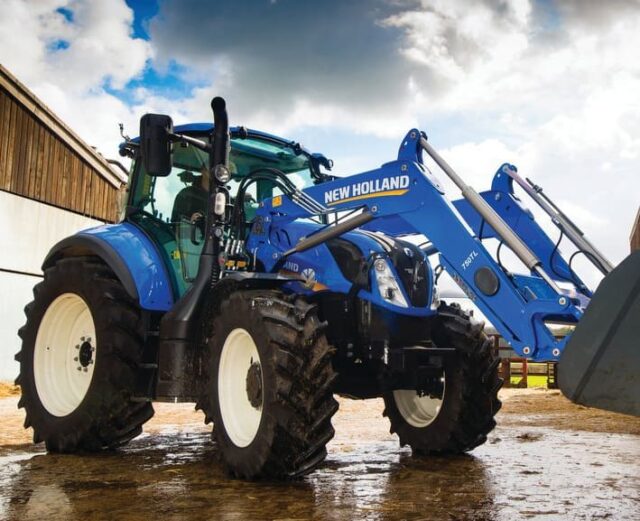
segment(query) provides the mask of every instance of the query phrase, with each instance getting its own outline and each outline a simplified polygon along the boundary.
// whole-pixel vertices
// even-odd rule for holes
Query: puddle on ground
[[[400,449],[396,439],[388,434],[385,421],[364,402],[348,406],[335,419],[337,438],[329,445],[329,457],[321,467],[303,480],[291,483],[246,482],[227,479],[219,462],[217,448],[203,427],[174,429],[171,422],[151,424],[150,432],[131,442],[127,447],[114,452],[85,456],[44,454],[42,448],[22,445],[0,447],[0,519],[25,521],[46,519],[191,520],[387,520],[640,519],[640,436],[583,432],[532,426],[524,421],[519,425],[499,425],[486,444],[466,456],[420,459],[412,457],[409,449]]]

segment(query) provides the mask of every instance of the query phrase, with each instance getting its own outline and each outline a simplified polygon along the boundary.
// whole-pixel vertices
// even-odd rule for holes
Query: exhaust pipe
[[[224,99],[216,96],[211,103],[214,119],[214,127],[211,138],[210,163],[211,181],[206,220],[206,234],[196,278],[191,286],[171,310],[161,318],[158,357],[158,375],[156,389],[156,399],[166,401],[195,399],[197,395],[194,366],[195,342],[199,321],[195,320],[201,308],[202,301],[207,289],[219,280],[220,270],[218,260],[223,232],[223,216],[215,214],[215,200],[223,185],[215,175],[215,168],[228,167],[229,141],[228,116]]]

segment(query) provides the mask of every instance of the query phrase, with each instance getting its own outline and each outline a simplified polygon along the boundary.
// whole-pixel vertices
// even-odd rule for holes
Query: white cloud
[[[479,73],[485,76],[492,74],[497,64],[505,63],[520,55],[527,46],[526,28],[530,13],[530,6],[526,0],[522,0],[505,4],[503,9],[497,10],[491,5],[480,2],[466,1],[450,2],[440,1],[422,1],[419,9],[406,11],[390,16],[380,22],[383,26],[399,28],[404,32],[403,42],[400,52],[410,60],[451,82],[463,82],[469,77]]]
[[[123,0],[92,2],[76,0],[41,0],[35,1],[9,0],[3,4],[3,12],[12,15],[0,17],[0,62],[32,90],[89,143],[98,147],[104,155],[112,157],[117,155],[118,134],[117,123],[124,120],[130,129],[138,126],[131,108],[105,90],[105,82],[114,88],[120,88],[143,71],[146,61],[152,57],[152,48],[149,43],[132,37],[133,14]],[[69,21],[58,11],[61,7],[73,12],[73,20]]]
[[[70,44],[68,49],[52,53],[49,63],[49,71],[59,82],[64,77],[72,89],[91,89],[105,80],[109,81],[114,88],[122,88],[132,78],[141,73],[147,60],[151,55],[151,47],[145,40],[132,38],[133,13],[124,1],[116,0],[89,2],[74,0],[66,7],[73,12],[73,22],[67,24],[66,38]],[[73,83],[67,81],[73,77]]]

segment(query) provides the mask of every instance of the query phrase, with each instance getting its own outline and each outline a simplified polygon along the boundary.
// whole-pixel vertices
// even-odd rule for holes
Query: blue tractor
[[[514,165],[504,164],[496,172],[491,189],[480,194],[468,186],[433,149],[424,133],[411,129],[401,143],[397,158],[372,171],[339,178],[329,175],[332,162],[292,141],[241,127],[229,128],[224,99],[213,99],[214,124],[174,125],[168,116],[148,114],[141,119],[141,138],[123,142],[120,153],[134,159],[123,221],[83,231],[56,244],[43,263],[44,279],[34,289],[34,301],[26,307],[27,323],[20,331],[19,376],[27,427],[53,452],[91,451],[120,446],[137,436],[153,414],[152,401],[195,402],[213,428],[222,460],[232,476],[244,478],[293,478],[312,471],[326,458],[326,445],[334,433],[331,420],[338,407],[334,394],[361,399],[383,397],[391,430],[417,454],[454,454],[470,450],[485,442],[500,408],[498,359],[482,325],[458,306],[440,301],[437,289],[438,275],[446,270],[519,354],[534,360],[560,360],[560,386],[576,402],[640,415],[638,337],[640,257],[635,253],[615,269],[536,185],[520,177]],[[514,181],[525,190],[587,259],[607,276],[594,295],[514,193]],[[463,199],[450,201],[439,182],[422,161],[426,152],[462,191]],[[485,244],[492,238],[513,252],[525,267],[523,274],[509,272]],[[576,326],[572,336],[555,338],[553,324]]]

